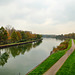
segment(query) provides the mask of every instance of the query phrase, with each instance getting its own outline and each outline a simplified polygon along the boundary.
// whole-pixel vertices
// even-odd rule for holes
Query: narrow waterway
[[[27,44],[16,46],[6,48],[2,49],[0,49],[0,75],[24,75],[32,69],[39,64],[50,55],[51,50],[52,52],[53,47],[56,47],[58,45],[63,41],[59,40],[58,40],[50,38],[44,38],[42,41],[33,43]]]

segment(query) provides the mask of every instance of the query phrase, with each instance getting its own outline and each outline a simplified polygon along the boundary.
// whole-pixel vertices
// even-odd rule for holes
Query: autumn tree
[[[32,34],[32,39],[36,39],[37,35],[36,34]]]
[[[30,32],[26,32],[27,38],[30,39],[32,38],[32,34]]]
[[[16,34],[17,32],[17,38],[19,42],[22,38],[21,33],[17,31]]]
[[[7,32],[8,40],[11,40],[11,35],[10,37],[8,30]]]
[[[5,28],[9,34],[9,37],[11,35],[11,31],[12,27],[11,25],[7,25]]]
[[[15,28],[10,25],[7,25],[5,28],[9,34],[10,37],[13,31],[17,31],[14,29]]]

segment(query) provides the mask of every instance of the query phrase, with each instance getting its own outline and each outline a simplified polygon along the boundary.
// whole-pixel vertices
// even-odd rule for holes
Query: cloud
[[[6,5],[12,2],[13,1],[15,0],[0,0],[0,5]]]
[[[75,5],[75,1],[74,1],[72,2],[71,2],[66,6],[65,11],[67,12],[64,12],[66,16],[68,21],[75,21],[75,8],[74,10]]]
[[[62,33],[73,32],[74,30],[75,25],[74,27],[75,22],[74,24],[75,18],[75,7],[74,9],[75,5],[75,0],[0,0],[0,26],[5,26],[9,24],[10,25],[11,25],[17,29],[27,30],[31,31],[30,30],[34,32],[35,33],[43,33],[50,34],[55,33],[53,34],[57,33],[56,34]],[[70,23],[71,25],[73,27],[70,27]]]

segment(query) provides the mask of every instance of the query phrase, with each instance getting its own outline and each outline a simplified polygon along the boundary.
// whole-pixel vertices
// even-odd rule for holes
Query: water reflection
[[[38,46],[43,42],[41,41],[36,41],[38,42],[34,42],[33,46],[34,48]]]
[[[4,52],[6,53],[1,54],[3,55],[0,54],[0,67],[1,65],[4,66],[5,62],[6,64],[9,56],[8,53]],[[1,53],[1,52],[0,51],[0,53]]]
[[[26,44],[15,46],[7,48],[1,49],[0,50],[0,66],[4,66],[5,63],[7,63],[7,61],[11,54],[14,58],[17,56],[21,54],[22,55],[24,55],[26,51],[28,52],[32,49],[30,48],[34,48],[38,46],[43,42],[41,41],[37,41],[37,42]]]

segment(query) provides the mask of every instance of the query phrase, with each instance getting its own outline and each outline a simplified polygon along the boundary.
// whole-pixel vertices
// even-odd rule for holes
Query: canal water
[[[32,69],[39,64],[50,55],[51,50],[52,52],[53,47],[55,47],[59,45],[62,41],[61,40],[57,40],[52,38],[44,38],[43,40],[38,42],[27,44],[16,46],[6,48],[0,49],[0,75],[24,75]]]

